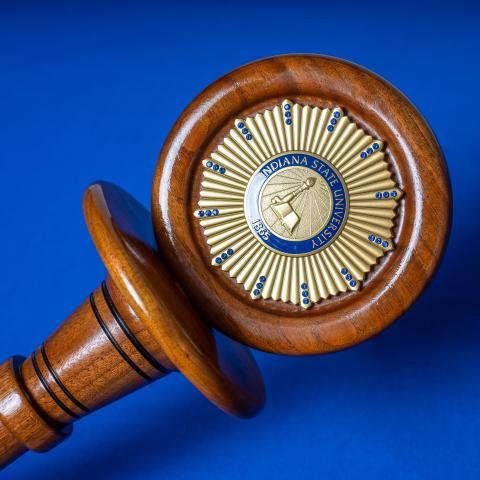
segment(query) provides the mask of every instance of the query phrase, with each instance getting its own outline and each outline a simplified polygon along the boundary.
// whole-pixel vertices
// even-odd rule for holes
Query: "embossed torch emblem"
[[[249,291],[253,299],[270,298],[301,305],[304,309],[321,300],[348,290],[358,290],[365,276],[385,252],[393,248],[392,235],[396,207],[402,193],[390,176],[381,140],[374,139],[347,118],[339,107],[333,110],[299,105],[286,100],[282,104],[243,120],[237,119],[234,126],[210,158],[203,160],[204,174],[196,216],[200,219],[212,256],[212,264],[226,271]]]

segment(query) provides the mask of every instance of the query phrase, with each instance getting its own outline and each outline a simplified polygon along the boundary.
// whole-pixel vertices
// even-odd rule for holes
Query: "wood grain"
[[[264,404],[264,387],[255,362],[248,349],[236,341],[268,351],[292,354],[322,353],[349,347],[383,330],[409,308],[431,279],[443,253],[449,230],[451,197],[447,171],[440,148],[424,119],[407,99],[383,79],[361,67],[330,57],[307,55],[289,55],[262,60],[236,70],[211,85],[190,104],[174,126],[161,153],[154,180],[152,204],[157,250],[149,212],[123,190],[109,183],[94,184],[85,192],[84,214],[94,243],[108,271],[106,279],[29,358],[13,357],[0,365],[0,468],[28,450],[46,451],[68,437],[75,421],[114,400],[178,369],[210,400],[230,414],[247,417],[256,413]],[[352,292],[333,297],[305,311],[296,306],[268,300],[252,301],[248,293],[225,273],[210,266],[210,256],[202,230],[192,215],[198,201],[202,173],[201,160],[207,157],[226,134],[235,118],[247,116],[280,103],[284,99],[319,107],[342,107],[348,116],[370,134],[385,141],[387,157],[396,180],[405,193],[399,209],[395,235],[396,250],[384,256],[367,279],[360,293]],[[210,330],[209,322],[237,341]]]
[[[211,85],[190,104],[173,127],[161,152],[155,174],[152,198],[152,213],[157,240],[170,269],[188,291],[191,299],[214,326],[233,338],[256,348],[276,353],[299,354],[324,353],[349,347],[376,334],[388,326],[408,309],[430,281],[443,254],[449,230],[451,197],[448,175],[442,153],[427,123],[411,103],[397,90],[387,82],[366,69],[336,58],[314,55],[288,55],[261,60],[233,71]],[[375,138],[381,138],[386,144],[386,154],[396,181],[405,193],[399,208],[395,233],[396,249],[382,258],[378,265],[367,278],[360,293],[350,292],[323,301],[306,312],[294,305],[268,300],[252,301],[249,294],[223,271],[210,267],[211,259],[204,234],[193,215],[198,202],[203,168],[200,161],[208,157],[229,131],[235,118],[243,118],[280,103],[287,98],[298,103],[325,108],[342,107],[350,119]]]
[[[178,369],[215,404],[230,414],[245,417],[255,414],[264,404],[264,387],[254,359],[245,347],[221,335],[215,336],[190,303],[185,295],[163,266],[155,247],[149,212],[128,194],[111,183],[94,184],[87,190],[84,199],[84,211],[89,230],[108,271],[108,276],[29,358],[13,357],[0,365],[0,467],[4,467],[29,449],[43,453],[70,435],[72,423],[103,406]]]

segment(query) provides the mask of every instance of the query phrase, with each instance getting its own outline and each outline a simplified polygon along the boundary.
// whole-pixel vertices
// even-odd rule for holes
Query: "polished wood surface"
[[[164,267],[156,250],[150,215],[137,201],[117,187],[104,183],[92,186],[85,195],[84,204],[85,216],[93,239],[115,285],[134,313],[148,330],[171,362],[206,396],[221,408],[237,416],[248,416],[257,411],[264,401],[263,384],[252,356],[247,349],[233,341],[214,336],[177,282],[170,275]]]
[[[9,359],[0,366],[0,468],[8,464],[29,449],[44,453],[63,440],[71,432],[71,428],[57,424],[43,416],[31,398],[30,394],[24,385],[20,368],[24,358],[16,356]]]
[[[437,142],[421,115],[401,93],[370,71],[344,61],[324,56],[295,55],[270,58],[243,67],[221,78],[197,97],[177,121],[163,148],[155,175],[152,202],[155,241],[149,212],[123,190],[109,183],[93,184],[84,196],[84,214],[93,240],[108,272],[107,278],[29,358],[13,357],[0,365],[0,468],[28,450],[47,451],[70,435],[73,422],[116,399],[174,371],[180,371],[210,400],[231,415],[249,417],[264,405],[264,387],[254,359],[241,342],[273,353],[304,354],[329,352],[351,346],[381,331],[407,310],[431,279],[445,247],[450,221],[450,190],[446,168]],[[201,160],[208,156],[231,127],[233,120],[273,106],[285,99],[320,107],[342,107],[348,116],[372,136],[383,139],[393,175],[405,194],[399,208],[395,233],[396,249],[384,256],[367,279],[361,291],[346,293],[325,300],[306,311],[295,306],[269,300],[252,301],[249,294],[223,271],[211,267],[207,243],[193,214],[198,200],[201,177]],[[228,337],[212,331],[208,324],[219,327]]]
[[[0,365],[0,466],[4,466],[29,449],[41,452],[50,449],[68,436],[73,422],[101,407],[176,370],[180,371],[215,404],[230,414],[245,417],[255,414],[264,404],[264,387],[253,357],[245,347],[220,335],[214,335],[198,315],[183,292],[164,268],[155,249],[149,212],[124,191],[108,183],[94,184],[87,190],[84,199],[85,218],[93,239],[108,271],[107,278],[29,358],[14,357]]]
[[[163,147],[156,171],[152,196],[152,212],[157,241],[172,272],[188,290],[192,300],[215,327],[241,342],[266,351],[291,354],[309,354],[329,352],[349,347],[380,332],[407,310],[432,278],[444,250],[449,230],[451,197],[448,175],[442,153],[433,134],[422,116],[402,94],[387,82],[366,69],[339,59],[316,55],[287,55],[262,60],[237,69],[212,84],[191,103],[176,122]],[[360,292],[348,292],[325,300],[306,311],[294,305],[270,300],[252,301],[248,293],[222,270],[213,268],[207,243],[202,230],[193,214],[197,206],[203,167],[201,161],[208,157],[232,127],[234,120],[248,116],[280,103],[285,99],[322,108],[342,107],[349,118],[375,138],[381,138],[386,144],[386,153],[395,179],[405,194],[399,207],[394,237],[396,248],[382,258],[367,278]]]

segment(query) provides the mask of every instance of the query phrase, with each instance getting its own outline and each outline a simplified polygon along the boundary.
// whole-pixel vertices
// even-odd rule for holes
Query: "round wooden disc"
[[[155,175],[152,199],[153,219],[157,241],[175,275],[185,288],[194,304],[221,330],[237,340],[266,351],[291,354],[309,354],[327,352],[345,348],[376,334],[389,325],[411,306],[432,277],[444,250],[450,223],[450,191],[448,175],[442,153],[427,123],[411,103],[389,83],[366,69],[336,58],[312,55],[289,55],[264,59],[237,69],[212,84],[189,105],[175,124],[161,152]],[[359,291],[345,293],[325,299],[308,310],[303,310],[296,305],[270,300],[252,300],[250,294],[223,270],[212,267],[212,260],[204,234],[193,214],[197,207],[203,169],[202,160],[209,157],[232,127],[236,118],[245,118],[281,103],[285,98],[300,104],[328,108],[340,107],[348,117],[374,138],[383,139],[387,161],[395,180],[404,193],[397,211],[394,240],[397,248],[382,257],[367,277]]]
[[[264,386],[255,361],[247,348],[224,336],[214,334],[201,318],[164,267],[156,250],[149,212],[138,202],[123,190],[110,183],[102,182],[91,185],[86,191],[83,204],[86,221],[93,240],[111,278],[129,305],[153,336],[173,364],[210,400],[226,412],[236,416],[247,417],[257,413],[264,405]]]

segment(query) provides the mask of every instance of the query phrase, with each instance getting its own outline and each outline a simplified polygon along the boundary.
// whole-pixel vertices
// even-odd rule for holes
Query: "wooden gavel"
[[[112,401],[174,371],[181,371],[211,402],[232,415],[249,418],[264,406],[264,385],[248,346],[271,352],[298,355],[330,352],[352,346],[380,332],[407,310],[432,278],[443,252],[449,231],[451,198],[448,175],[439,146],[422,116],[399,91],[370,71],[336,58],[311,55],[288,55],[261,60],[238,69],[212,84],[187,107],[173,128],[161,152],[154,179],[151,214],[125,191],[109,183],[95,183],[86,190],[83,202],[85,218],[93,240],[107,270],[107,278],[29,358],[14,356],[0,366],[0,466],[5,466],[29,449],[44,453],[70,435],[73,422]]]

